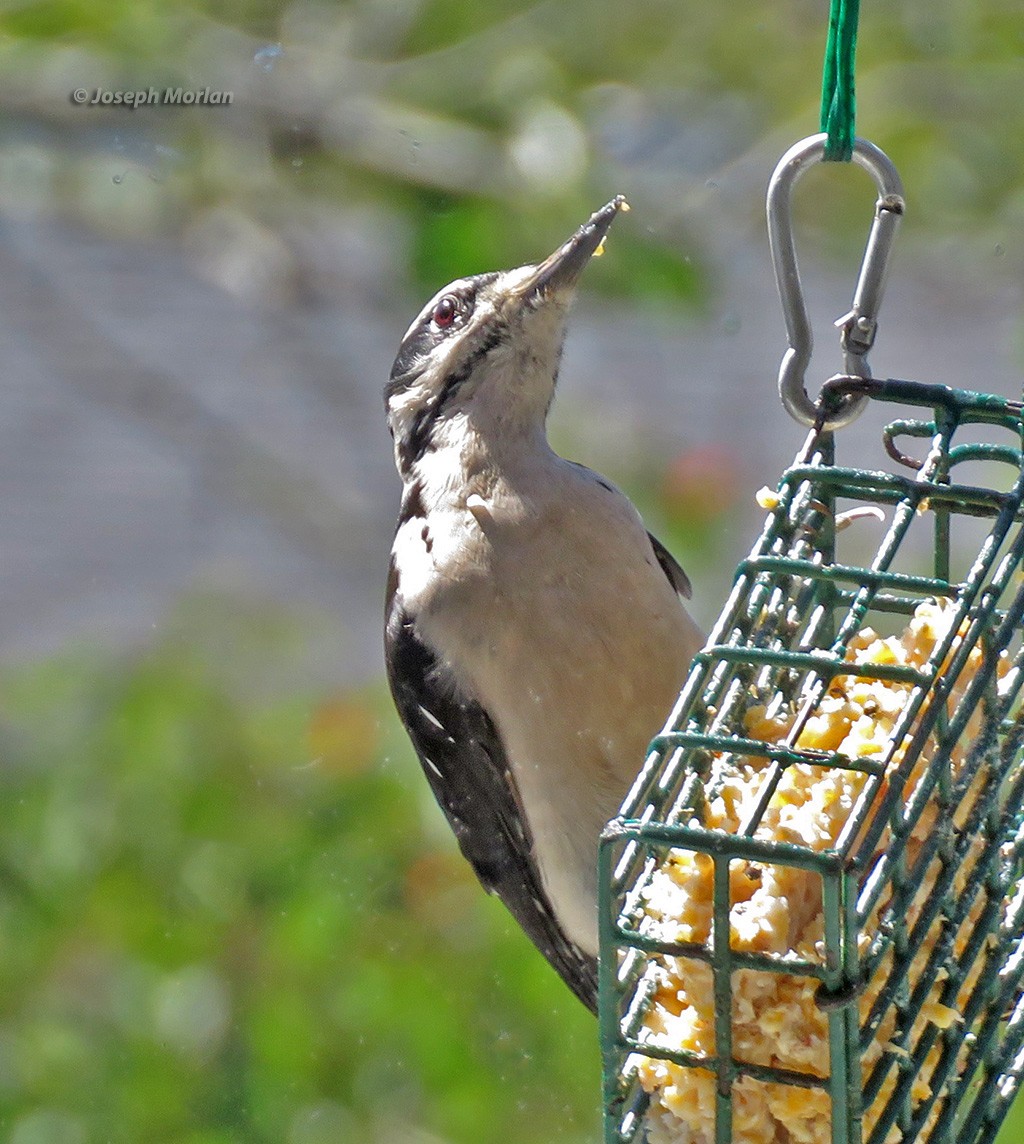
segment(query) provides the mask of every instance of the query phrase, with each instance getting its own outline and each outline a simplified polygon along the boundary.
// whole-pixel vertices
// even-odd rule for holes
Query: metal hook
[[[868,398],[849,394],[833,414],[823,419],[820,407],[807,396],[804,379],[813,348],[813,337],[803,296],[792,225],[791,194],[796,181],[810,166],[823,160],[827,134],[821,133],[798,142],[780,160],[768,185],[767,200],[769,243],[789,341],[779,372],[779,391],[784,407],[799,422],[831,430],[846,426],[860,414]],[[840,329],[846,375],[870,378],[867,356],[875,336],[889,257],[898,225],[905,208],[902,183],[893,163],[881,150],[868,141],[859,138],[854,141],[852,159],[873,177],[879,194],[851,310],[835,323]]]

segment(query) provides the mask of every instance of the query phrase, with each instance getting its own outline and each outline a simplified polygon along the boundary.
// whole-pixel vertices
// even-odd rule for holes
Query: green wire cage
[[[675,709],[620,812],[602,835],[600,851],[600,1021],[605,1083],[605,1144],[980,1144],[994,1140],[1024,1073],[1024,657],[1024,423],[1021,403],[935,384],[872,379],[866,358],[874,340],[888,257],[905,205],[900,177],[886,155],[853,132],[858,0],[831,0],[819,134],[795,144],[777,165],[768,190],[769,238],[789,341],[778,379],[783,405],[812,432],[766,504],[771,513],[703,650],[696,656]],[[803,386],[813,344],[792,235],[791,190],[804,171],[819,161],[851,161],[869,171],[880,194],[851,311],[837,322],[846,365],[813,402]],[[839,463],[835,432],[864,412],[876,420],[884,455],[877,469]]]
[[[732,593],[621,813],[602,837],[600,1020],[605,1073],[605,1144],[806,1141],[854,1144],[922,1140],[976,1144],[993,1139],[1019,1086],[1024,1062],[1024,765],[1024,723],[1018,714],[1024,667],[1020,636],[1024,602],[1024,425],[1020,403],[935,384],[841,376],[826,384],[819,406],[827,412],[860,397],[879,424],[883,460],[876,471],[837,462],[835,433],[816,427],[780,483],[762,534],[737,574]],[[814,939],[765,949],[736,937],[747,881],[765,878],[811,887]],[[807,729],[836,695],[881,685],[898,699],[882,748],[855,754],[808,740]],[[810,842],[778,830],[780,800],[800,772],[847,791],[847,803],[832,836]],[[701,872],[708,898],[704,932],[666,929],[650,902],[671,869]],[[903,632],[926,601],[946,618],[920,662],[902,663],[864,656],[864,630]],[[696,982],[709,999],[695,1046],[678,1047],[657,1023],[680,978]],[[822,1034],[803,1067],[773,1052],[785,1034],[787,1004]],[[704,1128],[670,1120],[665,1092],[650,1077],[675,1076],[676,1095],[697,1078]],[[753,1048],[743,1027],[745,994],[772,996],[775,1022]],[[743,772],[753,793],[726,830],[711,811],[728,797],[728,774]],[[779,1111],[777,1136],[748,1126],[751,1096]],[[763,732],[774,714],[780,734]]]

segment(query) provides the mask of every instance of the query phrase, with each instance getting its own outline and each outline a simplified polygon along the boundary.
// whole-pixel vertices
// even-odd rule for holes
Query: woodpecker
[[[385,653],[390,690],[435,796],[485,889],[498,894],[530,938],[585,1005],[596,1011],[598,834],[616,812],[642,762],[649,742],[665,723],[702,636],[681,602],[691,594],[686,574],[662,544],[647,532],[635,507],[609,480],[551,450],[545,429],[554,395],[569,309],[578,279],[626,201],[620,195],[594,214],[566,243],[538,265],[458,279],[430,299],[402,340],[385,392],[387,419],[403,491],[386,592]]]

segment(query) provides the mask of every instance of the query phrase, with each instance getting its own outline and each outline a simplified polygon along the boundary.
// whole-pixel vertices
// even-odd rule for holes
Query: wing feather
[[[652,546],[656,559],[680,598],[691,599],[692,589],[688,576],[671,553],[654,535],[649,532],[647,534]]]
[[[597,1012],[597,962],[568,939],[558,923],[533,858],[532,837],[499,734],[485,710],[473,698],[459,693],[450,672],[420,637],[397,600],[392,581],[387,602],[386,661],[391,692],[434,794],[458,840],[459,847],[486,889],[500,897],[533,942],[583,1003]]]

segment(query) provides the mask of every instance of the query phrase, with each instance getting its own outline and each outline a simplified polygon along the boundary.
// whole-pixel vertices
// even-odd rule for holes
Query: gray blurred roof
[[[419,300],[394,299],[370,284],[364,264],[342,275],[335,302],[254,301],[216,286],[198,273],[201,260],[169,242],[114,240],[51,219],[0,219],[0,320],[6,356],[0,463],[5,502],[0,550],[0,655],[7,661],[31,659],[74,645],[125,646],[147,641],[169,623],[182,598],[205,599],[207,608],[261,610],[280,603],[301,619],[299,645],[287,668],[323,685],[358,681],[379,674],[381,593],[398,490],[379,394],[399,338]],[[737,234],[716,240],[717,297],[706,318],[680,320],[582,299],[567,348],[554,432],[574,441],[577,458],[621,474],[645,448],[660,456],[706,441],[726,445],[751,490],[774,481],[802,439],[772,391],[784,335],[761,236]],[[896,263],[872,360],[876,371],[1014,394],[1021,380],[1012,360],[1020,291],[957,266],[933,267]],[[808,266],[805,270],[819,331],[848,305],[853,277]],[[750,496],[730,535],[733,558],[745,550],[758,526]],[[709,621],[726,589],[698,583],[698,608]],[[822,343],[823,377],[839,367],[835,348]],[[266,664],[262,679],[274,686],[274,664]],[[855,436],[848,448],[876,448]]]

